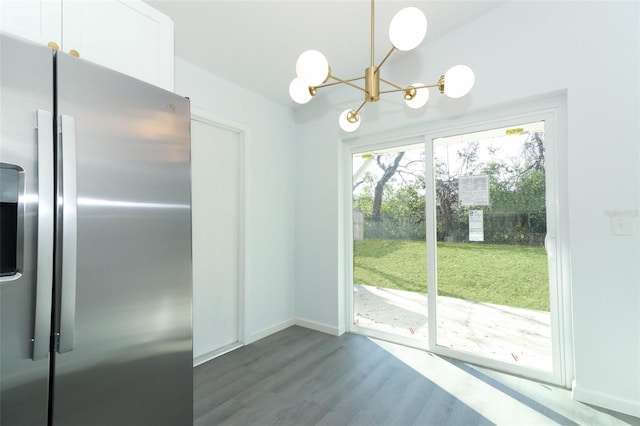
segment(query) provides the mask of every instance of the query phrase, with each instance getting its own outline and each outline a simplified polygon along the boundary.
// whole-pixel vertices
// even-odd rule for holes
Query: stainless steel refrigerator
[[[188,99],[67,54],[0,34],[0,383],[0,425],[5,426],[51,425],[58,426],[192,425],[193,419],[190,151],[190,108]]]

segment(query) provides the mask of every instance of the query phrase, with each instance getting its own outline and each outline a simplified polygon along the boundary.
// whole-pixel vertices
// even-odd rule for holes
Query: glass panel
[[[355,325],[427,342],[427,308],[425,198],[424,161],[425,155],[424,144],[395,147],[382,151],[360,153],[353,156],[353,216],[354,220],[353,265],[353,321]]]
[[[544,121],[517,126],[438,139],[434,140],[434,157],[437,252],[436,256],[437,272],[437,345],[513,364],[551,372],[552,363],[548,261],[544,246],[546,231],[546,215],[545,144]]]

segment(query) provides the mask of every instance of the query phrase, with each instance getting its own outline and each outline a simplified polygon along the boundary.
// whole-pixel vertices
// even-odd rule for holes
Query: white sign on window
[[[482,176],[465,176],[459,177],[459,202],[461,206],[489,206],[489,178],[486,174]]]
[[[484,242],[483,216],[483,210],[469,210],[469,241],[477,241]]]

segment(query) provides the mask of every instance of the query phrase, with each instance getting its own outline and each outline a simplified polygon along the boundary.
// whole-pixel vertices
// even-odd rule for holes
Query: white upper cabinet
[[[59,45],[61,41],[62,27],[62,6],[60,0],[33,0],[29,1],[21,0],[0,0],[0,29],[5,32],[14,34],[39,43],[47,44],[51,41],[55,42]]]
[[[147,4],[140,1],[111,1],[63,1],[62,6],[63,24],[62,43],[64,50],[73,49],[77,50],[81,57],[167,89],[173,91],[173,67],[174,59],[173,36],[173,24],[172,20]]]
[[[81,58],[91,61],[169,90],[173,90],[174,56],[173,23],[170,18],[140,0],[103,0],[97,1],[75,0],[0,0],[1,27],[3,31],[10,32],[31,40],[45,44],[54,40],[64,52],[77,51]]]

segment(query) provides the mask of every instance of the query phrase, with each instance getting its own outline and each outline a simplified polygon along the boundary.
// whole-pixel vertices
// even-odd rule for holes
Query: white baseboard
[[[295,325],[332,335],[337,336],[343,335],[345,331],[344,326],[336,327],[321,323],[301,318],[292,319],[286,320],[261,330],[255,333],[249,334],[245,340],[244,344],[248,344],[252,343]],[[200,364],[234,349],[242,344],[237,345],[237,346],[223,352],[215,351],[198,357],[194,359],[194,366]]]
[[[344,330],[341,330],[341,328],[301,318],[295,318],[295,325],[318,331],[336,336],[339,336],[344,333]]]
[[[284,321],[261,330],[248,336],[245,343],[248,344],[252,343],[268,336],[276,333],[297,324],[294,319],[290,319],[285,321]]]
[[[208,352],[193,359],[193,367],[197,366],[213,359],[217,357],[225,354],[233,350],[243,346],[243,343],[238,342],[228,345],[216,350]]]
[[[578,385],[573,386],[572,394],[574,399],[581,402],[597,406],[625,414],[637,417],[640,417],[640,401],[622,398],[600,392],[582,388]]]
[[[340,336],[346,333],[346,326],[343,324],[341,324],[338,329],[338,336]]]

